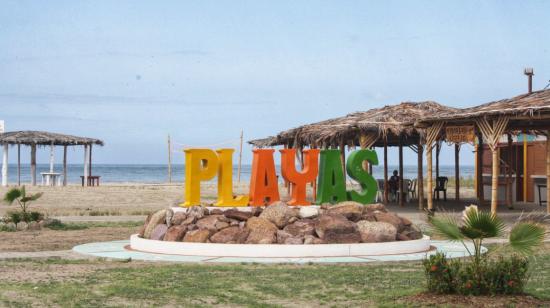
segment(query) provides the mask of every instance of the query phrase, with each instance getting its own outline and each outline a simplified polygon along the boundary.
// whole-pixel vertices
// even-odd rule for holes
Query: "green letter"
[[[346,201],[346,188],[342,165],[339,155],[339,150],[322,150],[320,153],[320,161],[318,179],[318,184],[316,204],[341,202]]]
[[[373,176],[363,169],[362,164],[365,159],[372,165],[378,165],[378,160],[376,152],[373,150],[361,149],[351,153],[346,164],[346,168],[349,176],[360,184],[362,189],[360,192],[354,191],[352,190],[347,192],[349,200],[365,204],[368,204],[373,202],[377,192],[377,183]]]

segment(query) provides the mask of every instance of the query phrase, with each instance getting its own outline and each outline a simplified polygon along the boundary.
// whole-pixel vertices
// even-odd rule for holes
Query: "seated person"
[[[399,178],[398,171],[394,169],[393,173],[388,182],[390,194],[396,195],[398,190],[399,190]]]

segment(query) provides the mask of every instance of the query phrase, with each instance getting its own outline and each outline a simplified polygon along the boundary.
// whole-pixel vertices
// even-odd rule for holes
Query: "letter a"
[[[216,174],[218,170],[218,157],[214,151],[207,149],[189,149],[185,151],[185,202],[181,205],[186,206],[200,205],[200,181],[212,179]]]
[[[360,149],[362,150],[357,150],[351,153],[346,164],[346,168],[349,176],[358,182],[361,186],[362,190],[359,192],[352,190],[347,192],[348,196],[348,200],[354,201],[359,203],[368,204],[374,201],[377,191],[377,183],[373,176],[363,169],[363,162],[367,160],[370,165],[378,165],[378,160],[376,152],[374,150]]]
[[[345,182],[339,150],[322,150],[320,153],[320,157],[318,181],[318,186],[316,203],[320,204],[325,203],[329,203],[342,202],[347,200]]]
[[[215,206],[227,207],[228,206],[244,206],[248,205],[249,200],[248,196],[241,196],[233,197],[233,194],[232,183],[233,185],[232,172],[233,167],[232,162],[232,155],[234,151],[233,149],[221,149],[216,151],[218,154],[219,163],[218,182],[218,200],[215,204]]]
[[[250,205],[255,206],[261,206],[275,202],[280,200],[278,189],[278,183],[275,170],[275,165],[273,157],[274,149],[253,149],[253,161],[250,188]]]
[[[295,162],[296,149],[285,149],[280,150],[281,154],[281,160],[282,164],[281,168],[281,172],[284,179],[292,183],[292,199],[287,203],[290,205],[310,205],[311,203],[306,200],[306,184],[315,181],[318,171],[318,162],[319,150],[315,149],[303,150],[304,160],[304,165],[301,172],[296,171]]]

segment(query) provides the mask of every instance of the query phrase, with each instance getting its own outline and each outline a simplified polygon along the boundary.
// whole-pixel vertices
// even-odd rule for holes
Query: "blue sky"
[[[166,159],[166,137],[169,133],[176,142],[193,145],[217,144],[222,141],[237,139],[242,128],[246,139],[260,138],[291,127],[402,101],[434,100],[451,106],[466,107],[526,92],[526,79],[521,70],[528,65],[535,68],[534,89],[544,88],[550,78],[550,2],[545,1],[169,1],[0,1],[0,118],[6,121],[7,130],[44,130],[102,138],[107,145],[93,153],[96,163],[164,163]],[[473,164],[473,155],[466,147],[461,156],[463,164]],[[442,164],[452,164],[451,147],[443,149]],[[81,149],[69,152],[69,161],[79,163],[82,159]],[[417,163],[413,152],[406,151],[406,163]],[[244,161],[249,163],[251,147],[245,146]],[[46,151],[41,151],[38,161],[47,162]],[[183,155],[175,154],[175,162],[183,163]],[[398,150],[391,149],[391,159],[395,159]],[[27,161],[29,156],[25,148],[22,160]],[[16,160],[13,149],[9,161]]]

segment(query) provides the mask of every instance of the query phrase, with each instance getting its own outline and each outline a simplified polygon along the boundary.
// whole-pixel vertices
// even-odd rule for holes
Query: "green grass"
[[[91,228],[110,227],[135,227],[143,225],[143,222],[137,221],[128,221],[126,222],[93,222],[71,223],[64,223],[62,222],[53,224],[47,227],[52,230],[62,231],[73,230],[79,230]]]
[[[35,283],[0,281],[0,305],[12,305],[23,306],[38,303],[54,306],[198,306],[224,305],[229,306],[262,306],[266,307],[291,305],[300,306],[390,306],[410,304],[401,298],[424,291],[425,281],[420,262],[381,263],[356,265],[348,264],[314,265],[269,265],[247,264],[214,265],[194,264],[160,264],[143,263],[130,267],[132,263],[101,261],[51,259],[45,260],[20,259],[7,262],[41,269],[56,265],[99,266],[111,263],[111,269],[99,269],[68,279],[53,279]],[[532,261],[532,277],[526,289],[529,294],[542,299],[550,299],[550,245],[545,252]],[[13,293],[18,295],[17,301],[12,297]]]

